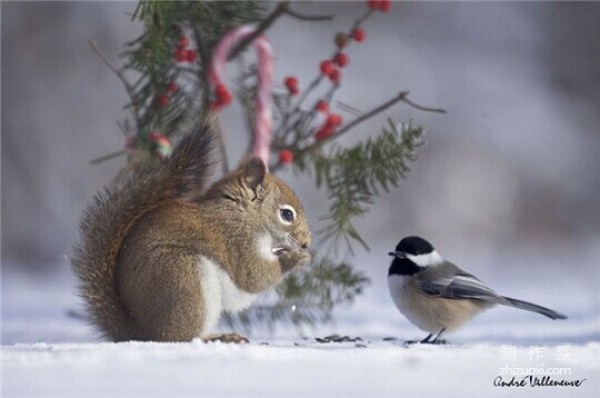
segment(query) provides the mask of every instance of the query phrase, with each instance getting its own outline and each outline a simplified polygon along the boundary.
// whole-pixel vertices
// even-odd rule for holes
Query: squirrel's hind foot
[[[222,334],[211,334],[201,340],[205,342],[216,342],[218,341],[224,343],[247,344],[250,340],[243,336],[236,333],[224,333]]]

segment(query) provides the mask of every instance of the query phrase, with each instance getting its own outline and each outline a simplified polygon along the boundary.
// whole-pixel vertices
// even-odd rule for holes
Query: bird
[[[479,313],[498,304],[535,312],[552,319],[566,319],[567,315],[529,302],[500,295],[486,285],[479,279],[443,258],[427,240],[417,236],[409,236],[401,240],[389,255],[394,257],[388,271],[388,284],[391,297],[398,310],[413,324],[430,335],[421,340],[408,341],[404,344],[420,343],[425,344],[449,344],[441,337],[444,332],[458,329]]]

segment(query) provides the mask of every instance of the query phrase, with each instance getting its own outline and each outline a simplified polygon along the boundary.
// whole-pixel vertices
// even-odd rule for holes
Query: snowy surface
[[[437,396],[545,396],[597,396],[600,384],[600,317],[598,309],[598,293],[589,279],[597,279],[597,273],[567,278],[560,268],[549,266],[532,287],[532,275],[523,270],[521,281],[503,282],[502,273],[484,272],[481,279],[499,281],[491,285],[504,294],[533,301],[568,314],[568,321],[552,321],[532,313],[500,307],[486,312],[455,334],[447,336],[454,344],[447,346],[422,346],[402,347],[403,340],[421,338],[425,335],[400,316],[387,295],[384,270],[372,275],[373,283],[354,305],[337,310],[335,324],[300,332],[280,327],[273,335],[259,330],[249,335],[252,341],[249,345],[206,344],[199,341],[181,344],[128,342],[116,344],[99,341],[84,323],[70,314],[79,304],[74,296],[73,279],[66,269],[46,277],[35,276],[4,266],[2,272],[2,397],[204,397],[221,396],[258,397],[316,397]],[[492,384],[506,366],[515,372],[545,369],[563,374],[551,376],[552,380],[585,380],[580,387],[497,387]],[[335,333],[361,338],[361,341],[323,344],[314,340]],[[561,295],[556,293],[559,279]],[[391,341],[385,337],[397,337]]]

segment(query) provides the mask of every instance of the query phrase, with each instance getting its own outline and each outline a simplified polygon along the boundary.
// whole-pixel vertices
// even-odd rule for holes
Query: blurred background
[[[379,132],[387,117],[424,126],[427,140],[407,179],[394,191],[379,198],[367,216],[356,222],[372,252],[356,247],[356,257],[341,253],[373,278],[372,296],[384,300],[388,253],[403,236],[415,234],[428,238],[444,255],[485,280],[494,278],[494,287],[521,286],[526,298],[547,297],[556,305],[567,292],[597,313],[600,303],[597,285],[600,280],[600,160],[600,3],[586,2],[405,2],[395,3],[389,13],[374,16],[365,24],[366,42],[349,48],[350,65],[344,72],[344,83],[336,98],[364,112],[406,89],[415,103],[447,109],[447,115],[422,112],[399,104],[380,117],[372,119],[344,137],[346,144]],[[9,271],[52,273],[63,268],[77,234],[78,217],[97,189],[113,177],[126,160],[122,158],[91,166],[89,160],[123,148],[123,137],[115,123],[125,118],[126,93],[119,80],[90,49],[87,40],[92,37],[116,63],[125,43],[141,33],[141,25],[130,21],[135,2],[2,2],[1,7],[1,128],[1,241],[3,296],[6,290],[6,275]],[[298,75],[301,87],[316,75],[319,62],[332,53],[334,33],[347,28],[364,9],[364,2],[309,2],[294,5],[300,12],[336,15],[332,22],[303,22],[284,17],[268,32],[277,60],[275,70],[277,82],[290,74]],[[281,176],[299,190],[314,227],[327,210],[323,195],[315,190],[312,180],[286,170]],[[246,148],[246,135],[238,108],[232,107],[223,114],[233,164]]]

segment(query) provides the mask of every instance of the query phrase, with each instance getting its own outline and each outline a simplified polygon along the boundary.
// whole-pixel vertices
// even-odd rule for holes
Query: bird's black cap
[[[429,254],[435,250],[433,246],[429,242],[424,239],[417,236],[409,236],[401,240],[397,245],[395,249],[396,253],[404,253],[412,255],[416,255]]]

